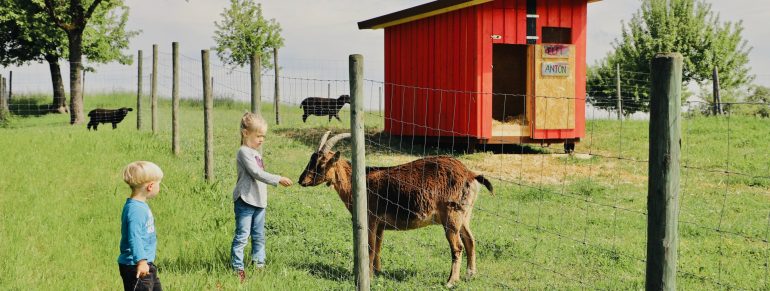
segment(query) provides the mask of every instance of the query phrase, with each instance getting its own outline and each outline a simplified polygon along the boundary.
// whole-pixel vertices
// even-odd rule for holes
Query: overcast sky
[[[285,45],[280,54],[282,66],[296,69],[304,67],[320,69],[328,66],[329,79],[345,78],[348,54],[359,53],[364,55],[368,78],[382,80],[383,30],[358,30],[356,22],[428,2],[427,0],[273,0],[262,1],[265,17],[276,19],[282,26]],[[180,42],[182,54],[195,58],[200,58],[200,50],[214,46],[212,38],[215,21],[219,20],[220,14],[230,1],[222,0],[132,0],[127,2],[130,7],[129,28],[142,30],[141,34],[132,40],[131,53],[135,54],[136,50],[143,49],[146,56],[151,50],[152,44],[159,43],[161,51],[170,52],[172,40]],[[723,21],[743,21],[745,38],[753,48],[750,56],[753,73],[757,74],[757,82],[770,86],[770,31],[765,24],[770,13],[770,2],[764,1],[738,0],[724,1],[708,0]],[[602,57],[611,49],[611,43],[619,36],[621,29],[620,20],[628,20],[639,5],[639,0],[605,0],[589,5],[588,26],[588,60],[589,64]],[[47,73],[47,66],[38,65],[25,68],[15,68],[18,83]],[[103,67],[102,72],[115,71],[114,66]]]

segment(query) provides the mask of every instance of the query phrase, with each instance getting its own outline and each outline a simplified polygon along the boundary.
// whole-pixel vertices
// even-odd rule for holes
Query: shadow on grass
[[[465,137],[433,137],[403,136],[391,135],[378,129],[367,129],[365,136],[367,154],[391,154],[395,153],[419,156],[439,155],[460,156],[476,152],[489,152],[497,154],[545,154],[550,153],[547,149],[525,145],[512,144],[508,145],[480,145],[476,146],[470,145],[476,140]],[[278,134],[296,141],[315,150],[319,147],[320,139],[329,128],[323,127],[313,128],[287,128],[275,130]],[[341,151],[343,155],[350,156],[350,139],[341,140],[336,146],[335,150]],[[349,131],[333,131],[332,135]]]
[[[354,280],[354,276],[351,270],[348,269],[341,266],[333,265],[327,263],[315,262],[304,262],[302,263],[298,263],[293,265],[294,268],[305,270],[312,276],[334,281],[343,282],[348,282]]]
[[[527,155],[532,154],[536,155],[543,154],[550,154],[551,152],[546,148],[537,146],[533,146],[525,144],[497,144],[495,145],[480,145],[478,151],[487,152],[491,152],[497,154],[516,154]]]
[[[157,267],[160,271],[171,271],[181,273],[195,273],[201,271],[210,272],[218,272],[230,270],[230,258],[229,249],[227,250],[218,250],[214,260],[207,257],[199,256],[179,256],[175,258],[158,260]]]
[[[9,103],[9,111],[14,115],[22,117],[37,117],[53,113],[59,113],[55,112],[51,109],[51,104],[45,103],[50,101],[35,98],[12,98]]]
[[[313,276],[329,280],[344,282],[349,282],[355,280],[352,270],[340,266],[319,262],[314,262],[312,263],[302,263],[293,265],[296,268],[306,270]],[[403,282],[417,275],[417,271],[406,269],[398,269],[394,270],[390,270],[377,273],[376,276],[390,280],[401,282]]]
[[[375,274],[379,277],[399,282],[403,282],[408,280],[413,277],[417,276],[417,271],[410,269],[405,269],[401,268],[403,269],[386,270],[382,272]]]

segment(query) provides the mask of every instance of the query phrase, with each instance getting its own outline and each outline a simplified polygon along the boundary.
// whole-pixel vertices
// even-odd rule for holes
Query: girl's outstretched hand
[[[285,187],[288,187],[292,185],[293,184],[292,180],[289,179],[285,177],[282,177],[279,182],[279,184]]]

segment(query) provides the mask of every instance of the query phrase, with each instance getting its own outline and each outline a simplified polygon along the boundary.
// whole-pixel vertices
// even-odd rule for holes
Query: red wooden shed
[[[474,144],[565,143],[565,150],[570,151],[585,133],[586,59],[586,30],[587,4],[600,0],[438,0],[357,23],[360,29],[385,29],[385,132],[396,135],[434,137],[462,137]]]

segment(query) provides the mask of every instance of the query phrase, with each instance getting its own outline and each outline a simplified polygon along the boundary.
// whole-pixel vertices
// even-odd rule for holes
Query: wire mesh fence
[[[646,257],[648,144],[649,124],[646,120],[613,120],[607,111],[586,110],[584,134],[570,155],[560,153],[563,149],[543,143],[481,144],[471,133],[474,128],[488,127],[492,136],[513,137],[531,132],[532,112],[527,111],[526,102],[540,102],[545,107],[584,102],[604,109],[617,100],[588,97],[537,96],[475,92],[368,80],[364,81],[367,164],[386,181],[384,187],[370,189],[368,198],[380,200],[367,210],[383,230],[373,233],[378,251],[375,284],[387,288],[406,282],[425,284],[444,284],[452,272],[452,260],[460,260],[462,281],[482,289],[639,289],[644,285]],[[765,145],[770,130],[765,119],[737,114],[743,109],[769,108],[767,103],[755,102],[726,103],[727,113],[721,116],[683,115],[682,150],[682,190],[680,200],[678,275],[681,288],[766,289],[770,284],[770,206],[767,195],[770,184],[770,156]],[[335,62],[322,62],[312,73],[282,71],[277,81],[281,103],[278,111],[288,122],[276,132],[315,150],[325,131],[347,132],[350,106],[341,106],[338,120],[324,110],[310,113],[300,106],[307,97],[317,97],[330,102],[350,93],[350,82]],[[140,113],[149,121],[151,88],[151,56],[144,56],[141,95],[136,92],[137,75],[125,75],[126,71],[136,72],[134,67],[85,75],[86,112],[98,108],[136,108],[138,94],[144,103]],[[198,57],[181,55],[179,73],[182,110],[196,114],[183,115],[182,151],[195,155],[202,151],[202,63]],[[214,108],[213,122],[236,125],[241,114],[248,109],[251,81],[249,71],[212,65]],[[438,202],[397,195],[406,189],[421,195],[447,181],[428,174],[443,166],[433,156],[451,157],[490,181],[495,193],[479,186],[472,196]],[[169,106],[173,84],[171,53],[160,52],[158,60],[157,95],[160,99],[158,141],[167,142],[171,129]],[[45,115],[51,102],[25,96],[32,81],[15,75],[15,93],[9,101],[6,93],[0,93],[7,101],[11,119]],[[318,255],[338,264],[322,265],[312,273],[327,280],[351,281],[351,274],[334,267],[352,269],[351,257],[320,248]],[[275,75],[265,72],[261,77],[262,113],[269,122],[274,113]],[[427,158],[429,162],[404,176],[383,170]],[[481,120],[474,104],[485,100],[502,100]],[[550,119],[559,124],[576,124],[574,106]],[[341,152],[342,161],[352,156],[344,139],[332,150]],[[687,101],[684,108],[711,106],[707,101]],[[230,165],[214,164],[214,172],[226,175]],[[314,201],[296,197],[293,202],[315,208]],[[638,97],[620,95],[621,102],[638,104]],[[133,127],[135,109],[120,126]],[[622,72],[641,80],[648,80],[644,72]],[[469,253],[456,254],[458,243],[460,248],[475,254],[475,268]],[[449,215],[460,215],[460,225],[450,224]],[[339,210],[348,203],[340,192]],[[112,97],[89,100],[95,94],[106,94]],[[215,132],[215,138],[233,134],[229,132]],[[113,84],[98,88],[93,84]],[[617,86],[607,83],[607,91]],[[229,151],[221,146],[214,151]]]

